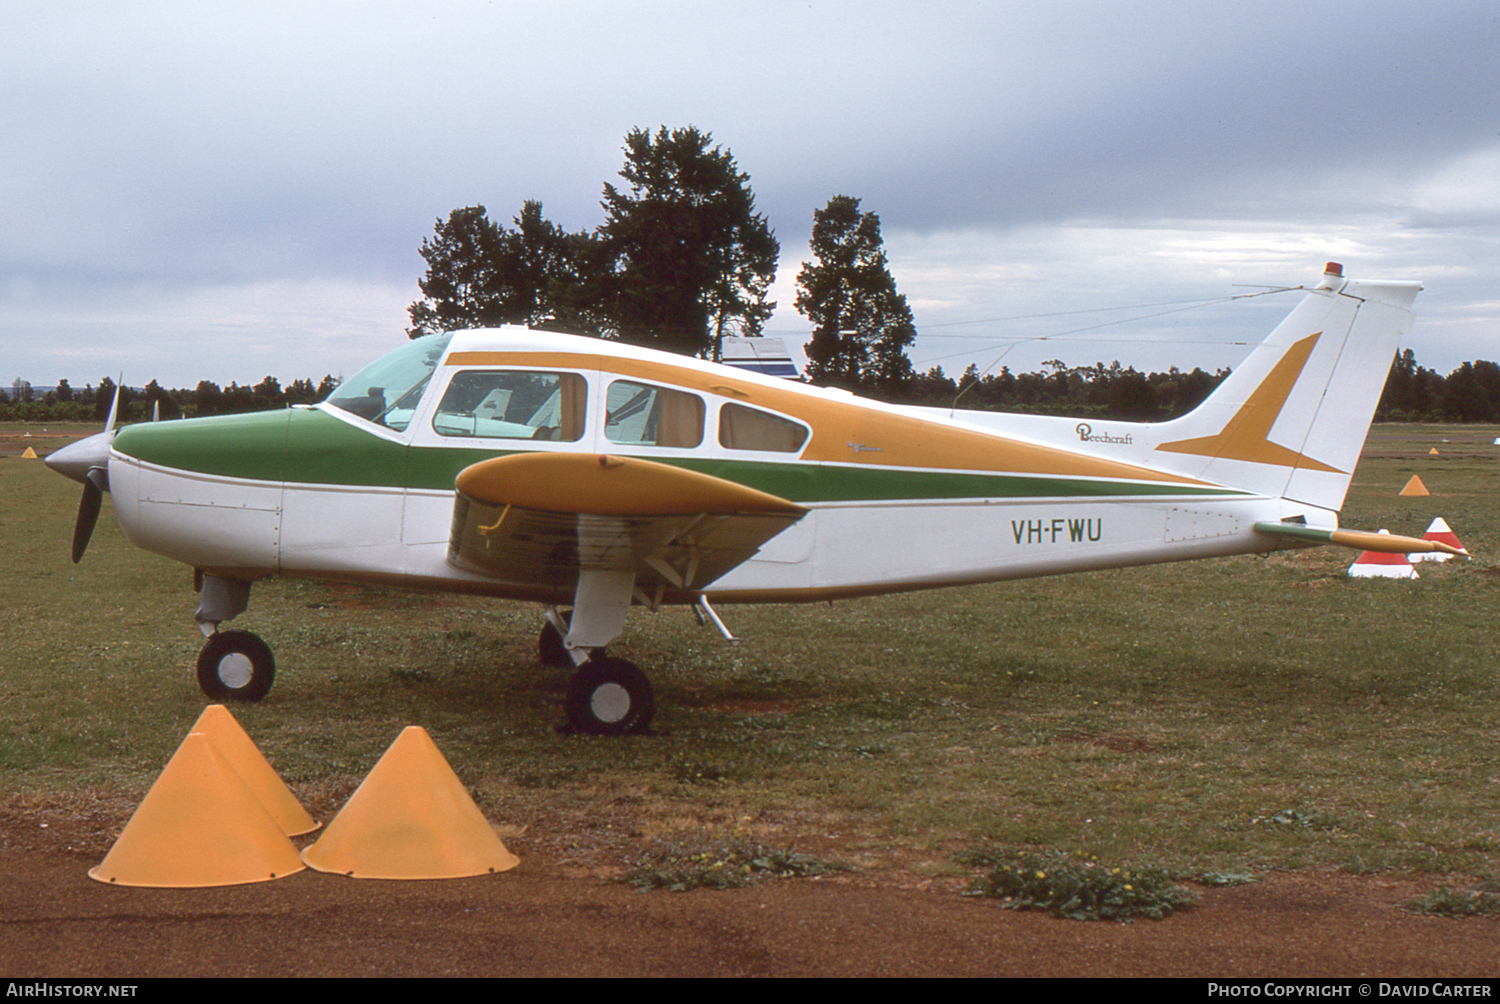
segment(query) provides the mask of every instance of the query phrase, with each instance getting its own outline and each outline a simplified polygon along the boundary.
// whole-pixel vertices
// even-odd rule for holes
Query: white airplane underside
[[[134,544],[197,568],[206,578],[197,617],[210,637],[199,663],[200,680],[211,695],[259,698],[270,685],[273,665],[263,642],[246,632],[217,630],[244,609],[252,581],[275,574],[483,594],[543,603],[549,610],[540,645],[545,662],[579,666],[568,700],[569,721],[582,731],[643,731],[655,704],[641,670],[605,654],[633,605],[691,604],[731,640],[711,603],[802,602],[1331,543],[1365,547],[1373,536],[1338,530],[1337,517],[1398,340],[1409,328],[1416,283],[1346,281],[1332,264],[1319,285],[1200,408],[1169,423],[1130,423],[897,407],[618,343],[512,328],[429,336],[404,346],[349,379],[325,404],[283,412],[135,426],[74,444],[47,462],[86,484],[74,559],[83,551],[102,490],[110,491],[119,524]],[[1404,550],[1443,549],[1427,542],[1383,536],[1374,546]]]
[[[662,604],[692,603],[698,593],[729,603],[816,601],[1279,549],[1286,544],[1254,532],[1254,523],[1301,516],[1314,526],[1336,527],[1336,513],[1266,497],[1175,498],[1085,501],[1060,495],[1020,500],[1000,498],[809,504],[805,515],[772,537],[757,553],[696,589],[685,589],[647,564],[636,575],[654,589],[665,581]],[[276,574],[472,593],[554,604],[571,602],[579,568],[547,564],[545,549],[527,567],[484,569],[483,565],[453,560],[448,534],[455,507],[454,493],[349,488],[327,485],[294,487],[233,479],[209,479],[115,455],[109,469],[118,522],[133,544],[223,577],[254,579]],[[574,533],[605,549],[627,530],[619,517],[598,517]],[[119,505],[120,495],[138,500],[134,509]]]

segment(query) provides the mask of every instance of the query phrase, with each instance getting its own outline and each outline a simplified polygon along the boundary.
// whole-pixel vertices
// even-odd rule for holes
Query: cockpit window
[[[386,354],[341,383],[325,403],[398,432],[407,428],[430,378],[442,358],[451,338],[451,334],[423,336]]]
[[[441,435],[453,437],[483,437],[575,442],[583,437],[586,416],[587,384],[583,377],[574,373],[523,371],[464,371],[454,375],[433,417],[433,428]]]
[[[605,435],[612,443],[694,449],[703,442],[705,410],[704,401],[695,395],[667,388],[621,380],[610,383],[607,393]]]

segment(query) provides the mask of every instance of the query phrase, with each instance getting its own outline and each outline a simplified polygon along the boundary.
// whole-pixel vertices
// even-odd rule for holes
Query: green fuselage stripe
[[[452,490],[457,473],[470,465],[494,457],[533,451],[450,447],[410,447],[388,441],[317,410],[297,410],[136,425],[121,430],[113,442],[116,451],[165,468],[257,481]],[[841,465],[713,458],[680,458],[649,455],[648,459],[708,474],[800,503],[870,500],[1059,497],[1223,496],[1243,495],[1233,490],[1169,482],[1151,483],[1064,478],[1038,474],[997,474],[884,468],[872,465]]]

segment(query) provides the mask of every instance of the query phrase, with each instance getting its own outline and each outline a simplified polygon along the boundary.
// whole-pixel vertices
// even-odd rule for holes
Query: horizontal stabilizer
[[[1327,544],[1358,550],[1385,553],[1440,553],[1468,557],[1468,553],[1441,541],[1364,531],[1318,529],[1297,524],[1258,522],[1253,525],[1257,532],[1280,537],[1293,538],[1311,545]]]

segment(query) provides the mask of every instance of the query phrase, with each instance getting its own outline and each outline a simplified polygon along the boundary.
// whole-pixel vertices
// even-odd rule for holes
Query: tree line
[[[1387,381],[1376,416],[1377,421],[1408,422],[1500,423],[1500,365],[1493,361],[1479,360],[1463,363],[1446,377],[1418,365],[1412,349],[1398,351]]]
[[[317,384],[301,378],[284,387],[270,375],[251,387],[232,382],[225,388],[211,381],[201,381],[192,389],[165,389],[155,379],[141,389],[120,385],[117,422],[125,423],[151,420],[155,416],[161,420],[277,410],[296,404],[312,404],[322,401],[337,387],[338,381],[328,374]],[[116,383],[106,375],[96,387],[87,384],[83,389],[72,388],[66,379],[55,387],[40,393],[26,381],[17,379],[8,390],[0,388],[0,421],[57,422],[105,422],[116,393]]]
[[[1072,367],[1053,359],[1034,372],[981,374],[973,363],[956,380],[937,367],[911,377],[903,393],[881,395],[892,402],[988,411],[1094,417],[1136,421],[1161,421],[1185,414],[1206,398],[1231,371],[1225,367],[1211,374],[1201,369],[1143,373],[1115,362]],[[1411,348],[1398,351],[1375,415],[1376,422],[1500,423],[1500,364],[1482,360],[1464,363],[1445,377],[1418,364]],[[269,375],[254,387],[231,383],[226,389],[205,380],[192,389],[163,389],[154,380],[143,389],[121,388],[121,422],[149,421],[156,412],[162,419],[271,410],[322,401],[338,384],[331,375],[315,385],[309,380],[296,380],[284,388]],[[112,380],[105,376],[98,387],[70,388],[67,381],[40,393],[20,379],[0,391],[0,421],[105,421],[115,388]]]

